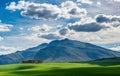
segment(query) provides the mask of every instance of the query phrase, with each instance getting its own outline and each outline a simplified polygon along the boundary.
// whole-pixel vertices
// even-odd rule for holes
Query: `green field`
[[[39,64],[16,64],[4,65],[0,65],[0,76],[109,76],[107,75],[112,76],[120,76],[120,65],[110,65],[104,66],[96,64],[80,63],[43,63]]]

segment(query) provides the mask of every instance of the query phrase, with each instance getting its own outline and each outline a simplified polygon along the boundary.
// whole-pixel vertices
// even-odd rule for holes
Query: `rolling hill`
[[[0,76],[120,76],[120,65],[116,65],[102,66],[96,64],[82,63],[43,63],[41,64],[16,64],[4,65],[0,65]]]
[[[113,58],[106,58],[95,60],[87,62],[85,63],[95,64],[104,66],[115,65],[120,65],[120,57],[117,57]]]

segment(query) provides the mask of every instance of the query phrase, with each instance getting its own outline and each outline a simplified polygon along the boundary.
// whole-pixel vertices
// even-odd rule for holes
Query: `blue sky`
[[[0,0],[0,55],[14,52],[18,50],[23,50],[28,48],[33,47],[45,42],[49,42],[56,39],[62,39],[67,38],[81,41],[85,42],[89,42],[98,45],[103,46],[103,47],[115,50],[120,51],[120,8],[120,0],[70,0]]]

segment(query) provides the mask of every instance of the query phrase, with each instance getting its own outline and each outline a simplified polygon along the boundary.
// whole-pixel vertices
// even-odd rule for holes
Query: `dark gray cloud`
[[[69,19],[72,18],[80,18],[84,16],[86,16],[87,12],[86,9],[82,8],[81,8],[77,5],[78,4],[72,1],[67,1],[63,2],[59,5],[55,5],[46,3],[37,3],[28,1],[20,0],[22,1],[18,1],[16,4],[16,2],[12,2],[7,6],[6,7],[7,10],[13,10],[11,11],[21,10],[21,15],[24,16],[37,19],[50,19],[48,20],[52,19],[56,19],[54,20],[61,18]]]
[[[116,22],[120,22],[120,17],[118,16],[111,16],[101,15],[97,15],[96,18],[96,22],[101,23],[105,23],[103,22],[107,23]]]
[[[61,4],[61,9],[63,13],[62,12],[62,17],[65,18],[69,19],[72,18],[80,18],[84,16],[86,16],[87,12],[86,9],[82,8],[77,5],[78,4],[72,1],[66,1],[62,3]]]
[[[59,31],[60,35],[66,35],[68,33],[68,29],[64,28]]]
[[[104,30],[109,28],[113,28],[120,27],[120,16],[116,16],[108,15],[100,14],[95,17],[95,21],[90,20],[92,21],[85,21],[83,22],[79,21],[81,22],[76,22],[72,24],[69,24],[68,27],[70,30],[73,30],[77,32],[96,32],[102,30],[100,29],[104,29]]]
[[[85,9],[78,7],[79,6],[75,3],[71,1],[67,1],[60,4],[62,5],[59,6],[50,4],[46,4],[32,3],[26,4],[29,6],[26,6],[26,9],[25,7],[21,13],[22,15],[28,17],[38,19],[50,19],[48,20],[52,19],[67,18],[67,19],[72,18],[81,18],[81,17],[86,15],[87,13],[87,11]]]
[[[102,29],[108,28],[108,27],[100,25],[100,24],[93,22],[92,23],[80,24],[75,24],[77,25],[74,24],[67,27],[71,30],[73,30],[77,32],[96,32],[101,30]]]
[[[20,13],[24,16],[26,16],[31,18],[40,19],[57,19],[61,11],[60,10],[57,6],[49,4],[34,4],[36,3],[28,5],[26,9],[23,9],[25,10]]]
[[[69,13],[74,15],[77,14],[77,9],[74,8],[70,10]]]
[[[57,35],[55,34],[48,34],[46,35],[41,35],[40,37],[50,40],[54,40],[59,39],[61,38]]]

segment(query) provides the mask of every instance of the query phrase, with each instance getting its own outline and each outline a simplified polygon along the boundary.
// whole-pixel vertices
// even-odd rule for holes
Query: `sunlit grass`
[[[93,75],[97,76],[95,75],[100,76],[105,76],[107,75],[112,76],[117,75],[117,76],[119,75],[120,76],[120,65],[115,65],[105,66],[101,66],[96,64],[82,63],[42,63],[40,64],[18,64],[4,65],[0,65],[0,76],[95,76]]]

